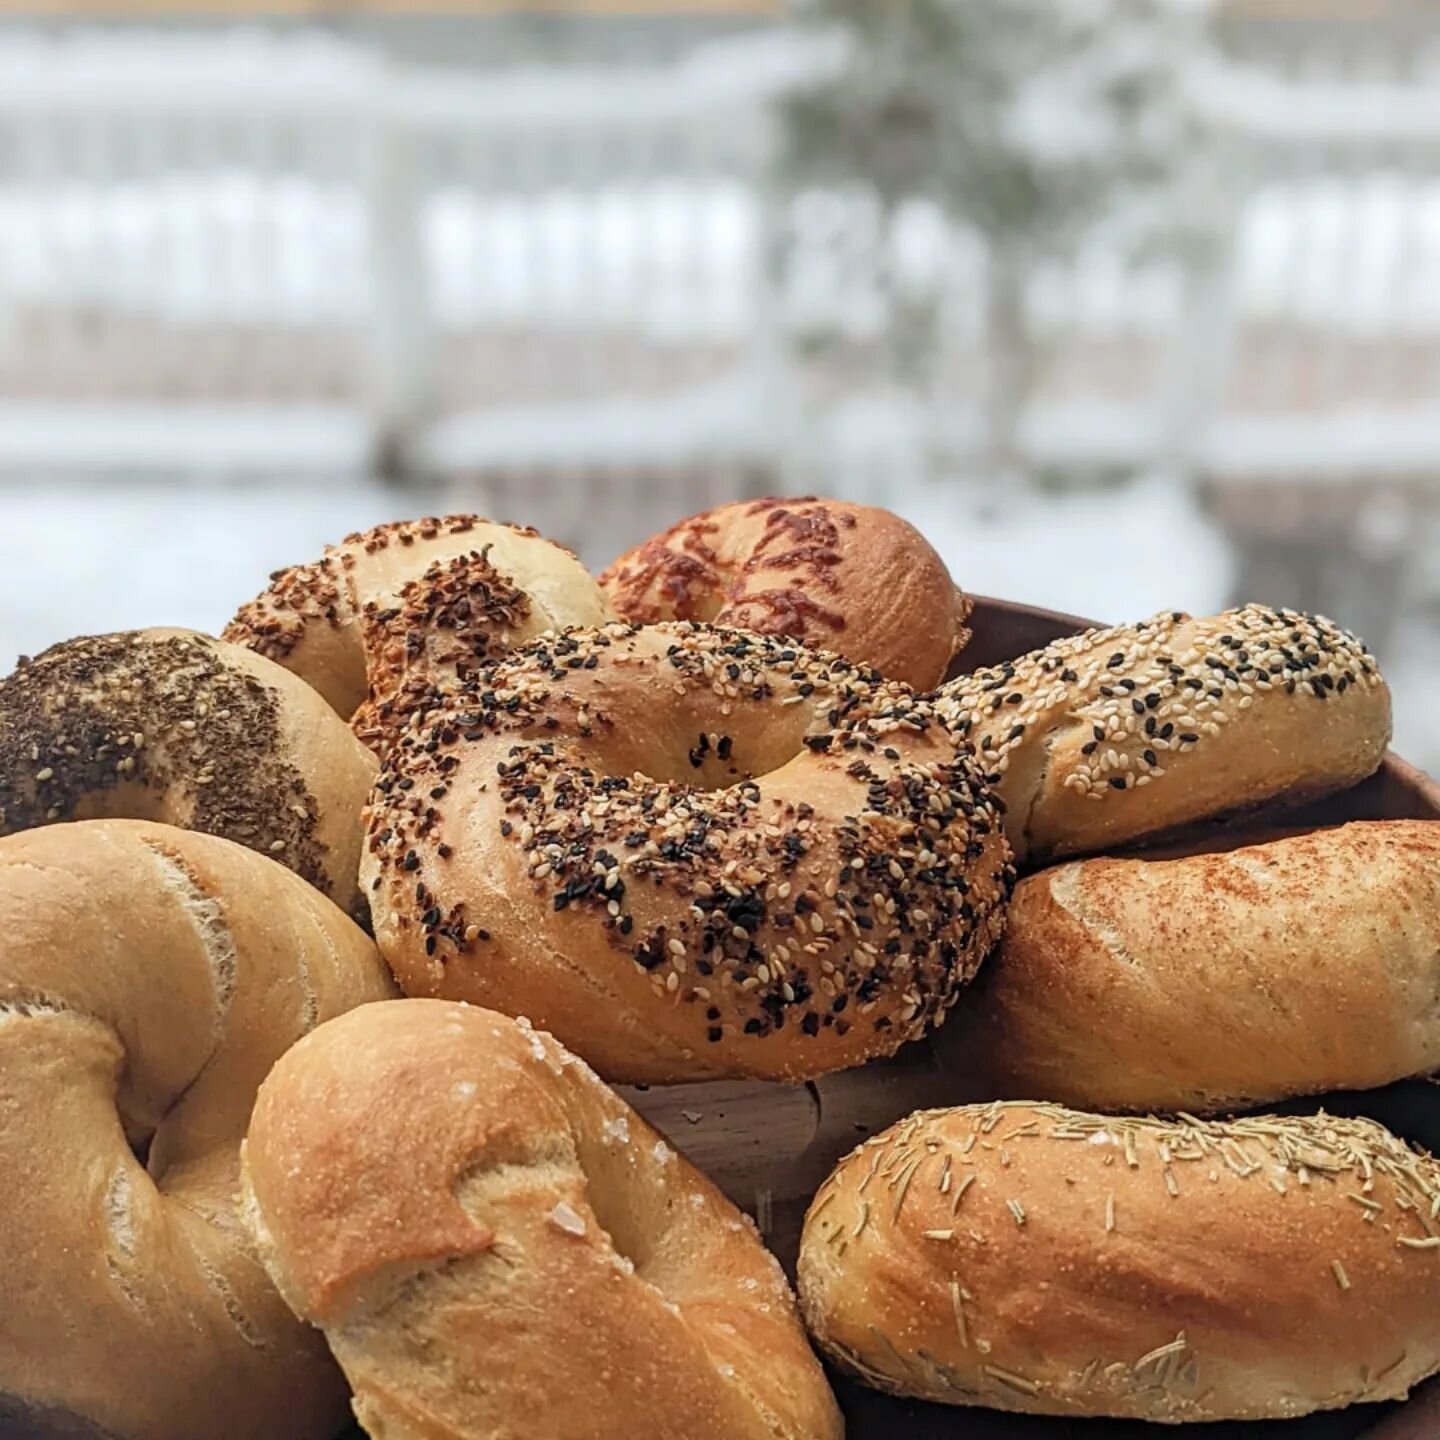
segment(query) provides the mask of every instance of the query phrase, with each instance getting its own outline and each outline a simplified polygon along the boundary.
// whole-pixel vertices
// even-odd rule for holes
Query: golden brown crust
[[[912,526],[886,510],[808,496],[732,503],[686,519],[619,557],[600,578],[620,617],[645,625],[662,620],[695,620],[789,638],[845,656],[923,691],[939,685],[953,656],[969,641],[966,623],[972,602],[953,582],[936,552]]]
[[[1343,789],[1370,775],[1381,764],[1391,731],[1390,695],[1373,658],[1358,639],[1322,618],[1288,610],[1252,605],[1199,620],[1171,611],[1134,625],[1093,630],[955,680],[941,690],[937,707],[958,737],[972,745],[1007,807],[1006,831],[1018,859],[1026,863],[1099,850],[1281,797],[1312,798]]]
[[[807,1217],[799,1268],[802,1307],[823,1350],[879,1387],[942,1402],[1057,1415],[1104,1415],[1167,1421],[1284,1418],[1358,1402],[1399,1398],[1440,1364],[1440,1166],[1369,1121],[1331,1117],[1258,1117],[1229,1121],[1115,1119],[1039,1104],[997,1104],[919,1113],[853,1152],[819,1191]]]
[[[1003,943],[945,1043],[991,1096],[1047,1096],[1084,1108],[1202,1112],[1238,1108],[1306,1093],[1368,1089],[1440,1070],[1440,1017],[1435,1000],[1440,934],[1440,822],[1383,821],[1358,823],[1231,851],[1166,861],[1103,858],[1069,864],[1028,878],[1016,890]]]
[[[113,820],[49,826],[0,840],[0,1273],[6,1278],[0,1330],[0,1408],[67,1418],[125,1440],[188,1440],[223,1429],[238,1440],[326,1440],[343,1415],[343,1387],[322,1345],[290,1316],[256,1261],[234,1209],[240,1142],[256,1090],[273,1062],[313,1024],[394,991],[373,944],[325,898],[285,869],[225,840],[149,823]]]
[[[112,817],[150,819],[235,840],[288,866],[360,920],[369,917],[356,885],[361,839],[360,813],[375,773],[375,761],[312,689],[274,663],[243,648],[185,630],[155,629],[67,640],[0,679],[0,835],[65,820]]]
[[[919,699],[835,657],[747,632],[676,623],[574,632],[520,651],[413,723],[388,755],[371,804],[362,877],[382,949],[409,994],[443,995],[533,1017],[614,1080],[665,1081],[733,1075],[800,1079],[889,1052],[941,1019],[998,935],[1013,874],[991,798]]]
[[[240,610],[224,631],[225,639],[250,647],[303,677],[345,718],[354,717],[367,742],[378,746],[412,708],[414,686],[451,683],[492,657],[549,629],[605,622],[610,612],[602,592],[571,551],[527,528],[489,521],[469,514],[385,524],[347,537],[317,561],[276,572],[268,589]]]
[[[244,1209],[272,1278],[299,1316],[321,1326],[355,1390],[355,1412],[370,1430],[400,1440],[444,1440],[526,1433],[567,1440],[622,1434],[684,1436],[689,1440],[840,1440],[842,1423],[778,1265],[743,1218],[705,1178],[551,1037],[491,1012],[436,1000],[368,1006],[324,1027],[290,1051],[262,1087],[245,1147]]]

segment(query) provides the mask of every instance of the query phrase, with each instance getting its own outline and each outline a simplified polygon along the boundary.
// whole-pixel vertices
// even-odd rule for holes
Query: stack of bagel
[[[992,666],[966,665],[987,621],[914,528],[884,510],[809,497],[725,505],[643,542],[598,577],[538,533],[465,515],[380,526],[274,576],[217,637],[160,629],[66,640],[0,681],[0,1433],[138,1440],[328,1440],[352,1417],[376,1440],[830,1439],[846,1432],[830,1377],[919,1400],[1063,1416],[1259,1421],[1401,1396],[1440,1368],[1440,1164],[1373,1121],[1318,1112],[1299,1097],[1372,1089],[1440,1070],[1440,821],[1418,818],[1319,826],[1303,811],[1264,836],[1225,822],[1350,791],[1381,768],[1390,734],[1390,692],[1362,642],[1322,618],[1262,606],[1082,631]],[[766,1083],[769,1100],[851,1071],[880,1123],[813,1194],[795,1253],[757,1225],[614,1087]],[[884,1077],[923,1050],[943,1107],[902,1114]],[[772,1172],[796,1171],[775,1139]]]

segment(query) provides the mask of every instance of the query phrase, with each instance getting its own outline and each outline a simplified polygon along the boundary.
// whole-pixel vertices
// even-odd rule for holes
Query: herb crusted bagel
[[[750,633],[677,622],[576,632],[519,651],[412,725],[388,754],[371,803],[362,873],[380,946],[408,993],[462,999],[536,1020],[613,1081],[672,1081],[723,1076],[801,1079],[891,1052],[941,1019],[999,935],[1013,873],[995,805],[966,756],[952,745],[924,702],[837,657]]]
[[[1257,1116],[1218,1121],[1111,1118],[1042,1103],[998,1103],[916,1113],[852,1152],[819,1190],[806,1218],[798,1270],[802,1309],[822,1350],[878,1388],[936,1402],[1069,1417],[1110,1416],[1162,1422],[1283,1419],[1360,1402],[1398,1399],[1440,1367],[1440,1164],[1371,1121],[1330,1116]]]

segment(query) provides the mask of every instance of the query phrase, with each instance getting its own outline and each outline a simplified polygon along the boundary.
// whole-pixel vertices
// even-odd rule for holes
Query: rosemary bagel
[[[347,537],[317,560],[275,573],[267,590],[240,610],[224,631],[225,639],[248,646],[291,670],[315,687],[370,745],[379,748],[440,682],[462,679],[486,661],[550,629],[603,623],[610,613],[601,590],[571,551],[540,536],[537,531],[462,515],[385,524]]]
[[[1254,1116],[1232,1120],[1115,1118],[1036,1103],[996,1103],[917,1113],[853,1151],[819,1190],[805,1221],[798,1272],[803,1311],[822,1350],[873,1386],[938,1402],[1069,1417],[1107,1416],[1166,1422],[1283,1419],[1360,1402],[1398,1399],[1440,1367],[1440,1166],[1372,1121],[1328,1116]]]
[[[515,653],[412,726],[388,753],[369,808],[362,876],[381,949],[408,993],[458,999],[533,1018],[614,1081],[672,1081],[728,1076],[800,1079],[888,1053],[940,1020],[1000,933],[1013,873],[995,805],[964,753],[956,751],[924,702],[837,657],[746,632],[676,622],[573,632]]]
[[[460,1440],[528,1435],[547,1440],[585,1440],[626,1435],[694,1440],[841,1440],[843,1424],[778,1264],[727,1199],[570,1053],[530,1025],[472,1007],[411,1000],[365,1007],[319,1029],[284,1056],[261,1089],[245,1145],[243,1210],[272,1279],[298,1315],[323,1330],[353,1387],[356,1414],[372,1436]]]
[[[954,584],[940,556],[915,528],[886,509],[808,496],[789,499],[771,498],[727,504],[686,519],[621,555],[600,578],[618,616],[631,621],[692,620],[785,637],[841,655],[924,692],[940,684],[954,655],[967,643],[971,600]]]
[[[361,812],[377,767],[373,757],[310,687],[261,655],[192,631],[152,629],[69,640],[28,661],[0,682],[0,835],[71,819],[122,818],[146,819],[223,836],[267,855],[290,868],[360,920],[367,917],[356,883],[361,841]]]

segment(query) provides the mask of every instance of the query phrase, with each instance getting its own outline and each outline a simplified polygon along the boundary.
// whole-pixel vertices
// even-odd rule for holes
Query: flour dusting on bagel
[[[413,723],[388,756],[370,806],[363,873],[381,946],[406,988],[532,1015],[611,1079],[660,1080],[732,1074],[801,1078],[891,1051],[939,1021],[998,936],[1013,875],[995,804],[965,754],[953,748],[925,702],[838,657],[751,633],[676,623],[574,632],[520,651]]]

